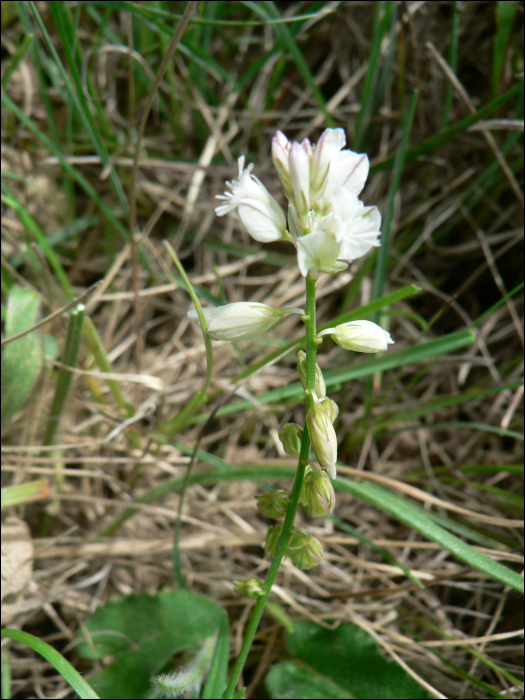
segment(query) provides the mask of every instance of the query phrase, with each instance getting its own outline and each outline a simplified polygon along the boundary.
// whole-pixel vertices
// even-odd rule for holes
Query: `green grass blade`
[[[428,342],[395,352],[390,351],[386,354],[376,358],[372,358],[341,369],[323,372],[324,377],[327,388],[333,388],[355,379],[371,376],[376,372],[380,372],[404,366],[435,357],[471,344],[475,341],[475,337],[471,330],[464,330]],[[262,404],[279,402],[292,398],[302,398],[304,391],[300,382],[294,382],[278,389],[273,390],[257,398]],[[217,411],[217,417],[249,409],[253,405],[248,401],[243,401],[223,407]],[[199,422],[209,419],[210,413],[202,413],[192,421]]]
[[[324,115],[326,124],[332,128],[335,124],[333,118],[329,115],[326,109],[326,101],[321,91],[315,83],[310,69],[288,26],[284,23],[276,23],[271,25],[276,36],[283,50],[287,50],[294,61],[299,71],[317,103],[319,108]],[[265,21],[271,19],[278,20],[282,19],[281,13],[273,0],[257,3],[248,1],[240,3],[252,10],[256,14],[263,18]]]
[[[403,128],[401,138],[394,163],[393,172],[388,194],[385,215],[382,222],[381,245],[378,252],[375,275],[372,292],[372,298],[375,300],[381,297],[383,288],[387,265],[388,255],[389,235],[394,213],[394,200],[400,186],[401,178],[405,161],[406,151],[416,107],[419,92],[414,89],[407,116]],[[372,320],[377,323],[378,319],[378,311],[372,315]]]
[[[126,240],[128,239],[128,232],[111,209],[105,203],[85,177],[67,161],[58,147],[50,141],[46,135],[36,127],[6,94],[2,91],[0,98],[3,105],[9,109],[20,122],[29,129],[44,146],[56,156],[63,168],[78,184],[84,191],[89,198],[95,202],[114,229]]]
[[[385,489],[370,483],[365,484],[338,479],[336,483],[339,490],[358,497],[399,520],[419,532],[432,541],[436,542],[455,556],[474,568],[488,575],[503,584],[508,585],[517,591],[524,592],[523,578],[506,567],[490,559],[472,548],[461,540],[429,520],[424,510],[419,508],[411,503],[406,499],[396,499]]]
[[[66,21],[68,10],[61,1],[52,3],[51,8],[61,39],[66,59],[76,86],[76,91],[72,86],[69,76],[63,65],[38,11],[34,2],[30,1],[29,5],[48,49],[53,59],[54,65],[59,72],[66,90],[76,113],[81,121],[84,128],[94,148],[101,159],[104,168],[109,162],[109,154],[102,139],[101,139],[85,96],[78,69],[71,45],[71,28],[66,28]],[[124,211],[128,209],[127,201],[115,170],[112,168],[109,178]]]
[[[496,4],[496,16],[497,32],[494,41],[492,63],[492,93],[495,98],[500,90],[500,81],[503,70],[508,43],[514,19],[518,9],[518,3],[499,0]]]
[[[61,416],[66,404],[67,396],[72,379],[72,372],[62,367],[59,371],[55,393],[46,429],[43,444],[47,446],[53,444],[55,435]],[[71,312],[62,363],[68,367],[75,367],[77,361],[81,340],[85,314],[85,306],[79,303],[76,308]]]
[[[520,96],[523,90],[523,86],[521,83],[500,97],[496,98],[473,114],[458,122],[447,130],[441,132],[435,136],[430,138],[424,142],[413,147],[406,152],[405,163],[412,161],[422,155],[431,153],[452,140],[465,131],[471,126],[481,120],[486,118],[494,111],[514,97]],[[396,156],[394,155],[388,157],[381,161],[371,165],[371,174],[380,170],[390,169],[393,166]]]
[[[506,567],[481,554],[430,520],[426,512],[404,498],[394,497],[385,489],[370,483],[360,483],[339,477],[333,484],[336,490],[358,497],[399,520],[445,548],[455,556],[474,568],[487,574],[491,577],[519,591],[523,591],[523,578]],[[292,480],[296,471],[295,466],[264,466],[235,467],[192,475],[189,480],[189,485],[215,483],[244,480],[259,481]],[[145,504],[152,503],[170,493],[179,491],[182,487],[184,479],[180,478],[165,483],[153,489],[135,502]],[[102,532],[100,536],[108,536],[137,511],[137,508],[128,508],[123,514]]]
[[[99,697],[90,686],[74,668],[59,652],[42,640],[32,635],[22,631],[11,629],[2,629],[1,634],[2,638],[9,638],[26,645],[35,651],[53,665],[54,667],[70,685],[81,698],[87,700],[98,699]]]
[[[375,88],[378,81],[379,75],[381,52],[381,45],[388,26],[390,22],[390,16],[392,12],[394,3],[388,2],[376,2],[368,69],[365,78],[361,99],[361,107],[358,117],[354,142],[354,150],[358,152],[363,148],[365,132],[372,112]]]

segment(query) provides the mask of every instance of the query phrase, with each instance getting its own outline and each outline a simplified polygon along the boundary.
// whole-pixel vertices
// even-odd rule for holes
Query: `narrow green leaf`
[[[43,499],[49,497],[49,481],[46,479],[27,482],[11,486],[2,487],[1,492],[1,509],[34,501]]]
[[[524,587],[523,577],[515,573],[506,567],[477,552],[461,540],[429,520],[424,510],[417,507],[404,498],[395,498],[385,489],[370,483],[359,483],[347,480],[339,479],[336,481],[338,490],[357,496],[399,520],[422,534],[429,539],[441,545],[455,556],[476,569],[483,572],[500,582],[513,588],[523,593]]]
[[[324,115],[326,124],[331,127],[335,126],[335,122],[326,110],[326,101],[321,91],[316,85],[311,71],[288,26],[284,23],[274,23],[271,26],[282,48],[287,50],[290,54],[303,78],[310,90],[320,109]],[[282,20],[282,15],[273,0],[267,0],[259,3],[251,2],[241,2],[266,21],[270,19]]]
[[[324,377],[327,388],[341,385],[354,379],[370,376],[377,372],[381,372],[433,358],[471,344],[476,340],[473,332],[467,329],[399,351],[390,351],[381,356],[358,362],[348,367],[323,372]],[[304,390],[300,382],[295,382],[274,390],[257,398],[260,403],[272,403],[304,395]],[[252,406],[249,401],[241,401],[223,407],[216,412],[217,417],[248,409]],[[191,422],[202,422],[209,418],[210,413],[202,413]],[[299,341],[296,345],[300,347]]]
[[[372,294],[373,300],[379,299],[382,295],[385,276],[387,267],[390,230],[394,214],[394,205],[395,197],[399,190],[406,155],[406,151],[410,134],[419,92],[420,91],[414,89],[407,116],[403,126],[401,137],[395,158],[392,176],[387,198],[387,204],[381,227],[381,245],[378,252]],[[378,312],[376,311],[372,316],[372,320],[376,323],[378,322]]]
[[[47,643],[32,635],[22,631],[10,629],[2,629],[1,634],[2,638],[10,638],[26,645],[38,653],[54,666],[55,668],[70,685],[80,698],[90,700],[99,698],[92,688],[62,655]]]
[[[496,97],[500,90],[500,80],[503,69],[508,42],[510,35],[514,18],[518,10],[518,4],[507,0],[499,0],[496,4],[496,16],[497,32],[494,40],[492,64],[492,95]]]
[[[54,397],[45,433],[43,444],[48,446],[53,443],[56,431],[63,411],[65,407],[68,392],[72,379],[72,373],[68,369],[60,368]],[[73,310],[70,315],[67,336],[63,355],[62,364],[68,367],[75,367],[77,360],[82,334],[85,312],[85,306],[79,303]]]
[[[228,617],[223,610],[220,618],[219,629],[213,657],[204,689],[201,695],[202,699],[210,699],[221,698],[227,685],[227,678],[229,655],[229,626]]]

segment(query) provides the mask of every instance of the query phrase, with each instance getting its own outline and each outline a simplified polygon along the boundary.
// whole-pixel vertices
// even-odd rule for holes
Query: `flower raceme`
[[[239,179],[226,183],[231,191],[217,197],[225,202],[216,208],[217,215],[222,216],[236,209],[249,234],[261,243],[287,239],[296,247],[298,264],[302,275],[306,277],[310,270],[335,273],[345,269],[351,261],[364,255],[372,248],[379,245],[381,217],[376,207],[366,207],[358,198],[369,172],[368,156],[343,149],[346,142],[344,131],[340,129],[326,129],[315,146],[306,138],[300,143],[290,142],[282,132],[277,132],[272,141],[272,158],[288,202],[288,215],[287,220],[281,207],[255,175],[251,174],[253,163],[244,170],[244,155],[239,160]]]
[[[223,306],[204,308],[202,310],[208,326],[207,331],[209,336],[213,339],[230,341],[251,339],[268,331],[280,322],[284,316],[295,313],[304,315],[304,310],[296,308],[289,308],[279,309],[255,302],[234,302]],[[190,310],[187,315],[190,320],[197,321],[198,315],[196,310]]]

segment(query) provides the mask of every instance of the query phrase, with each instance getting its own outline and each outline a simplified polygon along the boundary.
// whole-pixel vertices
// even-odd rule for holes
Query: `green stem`
[[[269,568],[264,584],[264,593],[258,598],[253,610],[251,618],[247,626],[242,646],[231,674],[224,698],[233,698],[238,681],[243,669],[269,595],[290,539],[298,503],[310,450],[310,441],[305,423],[301,443],[300,456],[287,511],[276,553]],[[306,364],[307,390],[314,390],[317,346],[315,342],[316,328],[316,304],[315,300],[317,285],[317,276],[309,274],[306,280]],[[313,402],[311,395],[306,393],[306,415]]]

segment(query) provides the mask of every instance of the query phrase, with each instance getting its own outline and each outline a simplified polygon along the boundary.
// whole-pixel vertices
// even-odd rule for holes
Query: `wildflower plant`
[[[268,528],[264,554],[272,559],[266,580],[258,589],[257,600],[225,697],[232,697],[274,580],[283,557],[287,556],[299,568],[308,569],[321,563],[323,555],[322,544],[307,530],[293,527],[299,502],[313,518],[326,516],[335,509],[335,495],[331,481],[337,477],[337,436],[334,423],[339,411],[336,403],[326,396],[326,385],[316,360],[317,346],[330,334],[336,343],[350,351],[372,353],[384,350],[393,342],[389,334],[374,323],[364,320],[339,325],[316,334],[316,291],[319,272],[336,274],[380,244],[381,216],[376,206],[365,206],[359,198],[369,172],[368,156],[344,149],[346,141],[344,131],[339,129],[325,129],[316,146],[305,138],[301,143],[291,142],[279,130],[272,141],[272,159],[288,203],[286,213],[253,172],[253,163],[245,167],[244,155],[238,159],[238,179],[226,183],[229,190],[216,198],[223,202],[215,210],[219,217],[236,211],[249,234],[259,242],[289,241],[296,248],[298,268],[305,279],[306,293],[305,310],[296,308],[276,309],[262,304],[239,302],[204,311],[210,338],[222,340],[237,340],[253,338],[273,328],[287,314],[298,313],[306,327],[306,348],[298,353],[298,374],[306,395],[306,425],[285,424],[279,432],[285,451],[299,460],[292,489],[289,494],[281,490],[259,496],[257,504],[263,513],[273,519],[284,517],[284,521]],[[197,311],[189,311],[190,320],[197,320]],[[311,461],[311,449],[317,463]],[[239,583],[236,590],[245,590]]]

